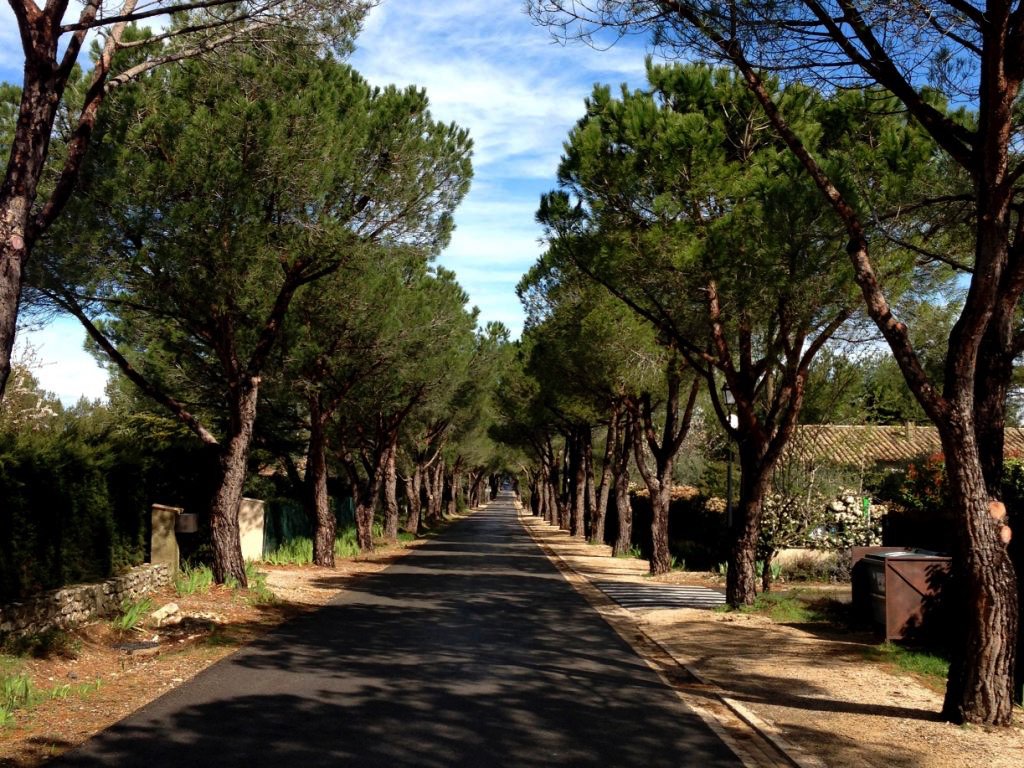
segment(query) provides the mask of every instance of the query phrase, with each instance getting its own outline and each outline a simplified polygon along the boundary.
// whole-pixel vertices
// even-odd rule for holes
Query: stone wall
[[[134,568],[124,574],[99,583],[64,587],[18,603],[11,603],[0,608],[0,634],[31,634],[55,627],[65,627],[98,616],[117,612],[125,599],[134,600],[152,589],[167,584],[171,578],[167,565],[146,565]]]

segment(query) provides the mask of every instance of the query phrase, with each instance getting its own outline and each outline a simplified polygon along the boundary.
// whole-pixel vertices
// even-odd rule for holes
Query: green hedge
[[[108,426],[91,430],[70,419],[55,427],[36,431],[0,432],[0,603],[71,583],[99,580],[145,561],[147,555],[149,508],[154,501],[195,509],[205,507],[211,493],[209,457],[195,440],[167,441],[152,447],[136,435],[120,434]]]

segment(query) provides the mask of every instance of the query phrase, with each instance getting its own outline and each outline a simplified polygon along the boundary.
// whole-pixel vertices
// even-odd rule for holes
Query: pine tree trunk
[[[383,463],[384,526],[384,535],[387,541],[392,543],[397,542],[399,525],[399,510],[397,496],[397,470],[396,466],[397,450],[397,438],[393,438],[385,450],[385,457]]]
[[[994,317],[988,328],[978,355],[974,410],[976,442],[983,474],[989,498],[1003,499],[1004,446],[1006,419],[1006,403],[1013,376],[1014,312],[1005,310]],[[1024,513],[1020,510],[1011,510],[1010,525],[1017,533],[1010,545],[1009,552],[1017,578],[1018,616],[1024,615],[1024,535]],[[1019,704],[1024,690],[1024,633],[1018,627],[1015,659],[1014,698]]]
[[[585,480],[584,498],[585,502],[584,519],[584,534],[591,537],[593,527],[596,505],[595,497],[592,444],[592,431],[588,426],[585,431],[583,457]]]
[[[570,453],[570,469],[572,480],[570,488],[570,509],[569,530],[570,536],[582,538],[584,536],[586,477],[582,435],[580,431],[576,431],[572,437],[572,447]]]
[[[749,438],[747,443],[741,444],[739,452],[740,462],[740,491],[738,504],[734,512],[733,526],[731,531],[732,541],[728,562],[726,600],[729,605],[735,607],[754,604],[757,592],[756,554],[759,542],[764,498],[768,488],[771,468],[764,463],[765,447],[750,444],[754,438]]]
[[[618,533],[613,546],[613,556],[623,556],[630,552],[632,545],[632,526],[633,520],[632,507],[628,489],[630,479],[629,464],[630,451],[633,444],[633,421],[626,415],[626,422],[620,432],[620,438],[617,442],[612,470],[618,526]]]
[[[441,519],[444,485],[444,476],[445,468],[442,460],[438,459],[428,474],[427,481],[427,489],[428,503],[427,508],[428,526],[433,526]]]
[[[561,527],[561,510],[559,501],[560,469],[552,452],[549,458],[549,476],[547,486],[549,523]]]
[[[448,491],[447,498],[447,514],[452,517],[458,515],[458,499],[462,492],[462,478],[460,462],[457,462],[455,466],[448,475],[447,480]]]
[[[374,516],[374,505],[372,500],[364,499],[356,502],[355,507],[355,517],[357,545],[361,552],[370,552],[374,548],[372,531]]]
[[[372,467],[372,475],[366,479],[364,491],[357,500],[355,512],[357,537],[357,544],[362,552],[368,552],[374,550],[373,531],[373,526],[377,504],[381,496],[385,470],[385,466],[388,452],[386,448],[380,451]]]
[[[953,508],[961,512],[960,552],[955,553],[954,572],[962,586],[956,596],[955,614],[965,619],[956,623],[962,633],[952,659],[942,714],[951,721],[1007,725],[1012,721],[1014,665],[1017,642],[1019,603],[1017,589],[1017,577],[1006,546],[1000,538],[1002,523],[989,514],[989,496],[975,439],[972,409],[962,407],[953,410],[949,420],[940,427]]]
[[[335,566],[334,546],[336,535],[336,517],[330,509],[327,485],[327,478],[325,418],[320,407],[319,398],[312,394],[309,398],[310,418],[310,434],[307,455],[306,480],[308,513],[314,524],[313,551],[313,561],[315,565],[331,568]]]
[[[602,462],[602,470],[601,477],[598,487],[596,504],[591,525],[590,542],[603,545],[605,536],[605,522],[609,503],[615,446],[618,438],[619,418],[619,410],[614,408],[609,424],[605,450]]]
[[[423,477],[423,471],[421,465],[416,465],[411,476],[406,481],[406,492],[409,509],[409,515],[405,527],[405,531],[418,535],[420,526],[422,506],[421,496]]]
[[[657,487],[650,489],[650,496],[652,511],[651,533],[652,537],[652,552],[650,560],[650,574],[655,575],[671,572],[671,557],[669,546],[668,523],[672,484],[670,471],[659,480]]]
[[[4,169],[5,177],[0,190],[0,402],[3,396],[10,373],[24,271],[32,244],[33,236],[29,229],[33,206],[36,200],[38,184],[44,170],[55,118],[66,82],[66,76],[59,76],[50,63],[56,59],[59,25],[50,24],[40,17],[40,23],[32,25],[31,46],[26,46],[26,57],[20,107]]]
[[[618,533],[613,548],[613,556],[624,556],[632,550],[632,527],[633,519],[632,508],[628,490],[628,475],[624,474],[615,482],[615,496],[618,525]]]
[[[761,589],[763,593],[767,593],[771,591],[772,581],[772,576],[771,565],[776,553],[772,551],[765,553],[762,565],[761,580]]]
[[[210,511],[211,538],[214,560],[213,567],[214,577],[218,584],[232,577],[242,586],[248,586],[240,544],[239,512],[246,475],[258,399],[259,377],[254,377],[239,384],[234,393],[235,401],[232,405],[231,432],[222,446],[220,457],[221,477],[213,498]]]

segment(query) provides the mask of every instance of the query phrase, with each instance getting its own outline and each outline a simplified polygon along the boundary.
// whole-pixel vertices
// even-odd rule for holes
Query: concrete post
[[[177,517],[183,510],[179,508],[153,503],[151,515],[152,524],[151,529],[151,551],[150,562],[155,565],[166,565],[172,577],[178,572],[180,555],[175,532],[175,525]]]
[[[261,560],[263,556],[265,517],[265,506],[264,501],[255,499],[242,498],[239,514],[239,525],[242,554],[244,560]]]

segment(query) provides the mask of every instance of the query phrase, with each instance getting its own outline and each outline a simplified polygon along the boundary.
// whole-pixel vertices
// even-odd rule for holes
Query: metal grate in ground
[[[720,592],[703,586],[679,585],[644,584],[613,581],[592,582],[615,602],[628,610],[647,610],[681,608],[714,608],[725,604],[725,596]]]

